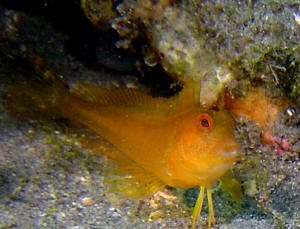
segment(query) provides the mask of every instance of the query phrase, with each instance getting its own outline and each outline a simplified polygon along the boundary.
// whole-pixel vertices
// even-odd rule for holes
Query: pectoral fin
[[[105,182],[109,185],[109,191],[115,192],[119,192],[123,197],[129,197],[133,199],[137,199],[147,197],[166,186],[164,182],[163,182],[157,177],[140,166],[129,158],[119,152],[115,151],[107,156],[112,163],[118,167],[104,170],[109,175],[105,178]]]
[[[240,183],[235,177],[231,170],[230,170],[222,176],[220,180],[221,180],[221,184],[223,189],[229,193],[230,193],[233,199],[233,200],[237,201],[241,199],[242,197],[242,191]]]

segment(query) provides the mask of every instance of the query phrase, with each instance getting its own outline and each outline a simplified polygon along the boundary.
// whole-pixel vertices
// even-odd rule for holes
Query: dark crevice
[[[133,43],[135,52],[116,48],[115,43],[119,38],[118,34],[114,30],[100,31],[90,23],[81,8],[79,0],[30,0],[26,1],[12,0],[7,0],[0,3],[0,7],[17,10],[24,12],[31,16],[37,16],[42,17],[48,22],[52,24],[56,30],[67,35],[68,38],[64,44],[66,52],[89,68],[97,71],[101,69],[106,69],[111,72],[118,72],[132,75],[137,77],[140,82],[151,88],[154,95],[171,97],[181,89],[181,85],[167,75],[162,66],[158,65],[154,67],[146,66],[143,61],[143,56],[141,52],[141,48],[145,43],[145,39],[136,39]],[[177,85],[172,88],[171,85]]]

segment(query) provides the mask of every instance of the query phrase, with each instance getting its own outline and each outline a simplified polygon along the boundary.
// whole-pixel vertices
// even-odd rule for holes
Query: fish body
[[[235,160],[239,147],[234,137],[235,124],[229,112],[224,110],[218,111],[208,111],[193,103],[182,103],[182,96],[187,96],[186,91],[173,99],[153,98],[134,89],[107,89],[91,86],[84,86],[85,90],[97,97],[96,99],[85,99],[70,93],[65,96],[61,105],[65,109],[61,110],[62,116],[83,124],[110,142],[126,156],[167,185],[173,187],[189,188],[199,186],[210,186],[227,171]],[[212,122],[211,127],[201,128],[196,121],[203,116],[204,122]]]
[[[179,114],[175,114],[168,117],[145,116],[142,112],[135,110],[131,107],[121,107],[113,105],[106,107],[101,107],[96,108],[79,100],[73,98],[65,105],[66,109],[63,116],[84,124],[110,142],[128,157],[145,169],[155,175],[167,185],[174,187],[188,188],[203,185],[211,185],[230,167],[234,160],[238,149],[233,134],[234,124],[228,113],[224,111],[217,114],[210,112],[211,117],[215,116],[215,120],[218,119],[216,124],[224,127],[217,128],[209,135],[198,130],[196,126],[195,121],[198,115],[206,112],[200,108],[193,107]]]
[[[167,99],[158,97],[154,98],[135,89],[121,88],[106,88],[89,84],[81,85],[71,92],[54,77],[47,77],[46,82],[31,83],[23,83],[11,90],[10,103],[15,114],[23,115],[27,112],[31,114],[39,114],[44,113],[53,117],[63,117],[77,122],[84,125],[114,145],[119,150],[105,155],[122,171],[131,175],[132,179],[127,178],[126,182],[134,181],[127,185],[115,189],[133,198],[146,197],[165,186],[188,188],[200,186],[201,191],[192,216],[192,227],[194,228],[201,210],[204,194],[204,189],[207,189],[209,212],[209,227],[214,221],[210,186],[228,170],[235,161],[239,150],[239,145],[234,136],[235,123],[228,110],[210,110],[202,108],[199,104],[199,88],[195,82],[187,82],[181,92],[177,95]],[[104,153],[99,149],[100,155]]]

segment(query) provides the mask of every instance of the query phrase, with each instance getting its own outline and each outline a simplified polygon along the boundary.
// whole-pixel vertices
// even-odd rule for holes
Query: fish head
[[[173,170],[178,184],[178,179],[184,180],[183,184],[188,184],[180,186],[196,186],[203,185],[208,186],[212,184],[224,174],[233,164],[236,160],[240,147],[234,135],[235,124],[234,120],[228,111],[225,110],[215,111],[196,109],[181,119],[176,132],[175,149],[173,148],[172,156],[169,158],[170,162],[169,168]]]

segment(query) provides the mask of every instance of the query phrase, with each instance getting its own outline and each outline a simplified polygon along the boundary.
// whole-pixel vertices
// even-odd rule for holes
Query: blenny
[[[15,114],[23,116],[27,113],[36,114],[47,114],[54,118],[59,117],[69,119],[84,125],[114,145],[119,151],[105,155],[122,171],[130,175],[136,181],[127,187],[120,190],[124,195],[136,198],[146,197],[166,186],[182,188],[200,187],[200,193],[192,214],[192,227],[195,228],[201,211],[205,189],[207,190],[208,208],[209,206],[208,227],[215,223],[212,199],[210,188],[222,175],[230,169],[235,161],[240,147],[234,136],[235,123],[230,113],[224,109],[212,110],[202,108],[199,103],[199,83],[187,81],[179,94],[170,98],[154,97],[132,88],[106,88],[89,84],[82,84],[75,90],[69,91],[63,83],[50,74],[44,79],[25,81],[16,84],[10,91],[10,103]]]

